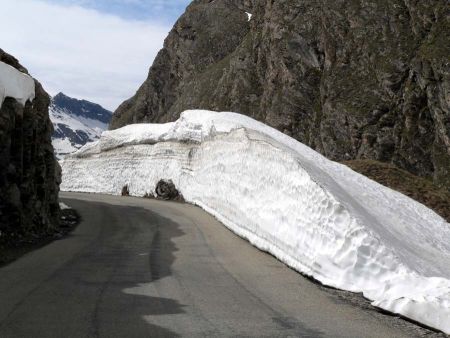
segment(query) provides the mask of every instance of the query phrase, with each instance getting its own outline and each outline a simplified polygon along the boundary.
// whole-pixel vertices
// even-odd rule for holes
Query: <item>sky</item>
[[[39,80],[50,95],[62,92],[69,96],[94,102],[114,111],[120,103],[133,95],[148,75],[148,71],[158,51],[162,48],[164,39],[177,19],[184,11],[190,0],[0,0],[0,48],[16,57],[32,76]]]

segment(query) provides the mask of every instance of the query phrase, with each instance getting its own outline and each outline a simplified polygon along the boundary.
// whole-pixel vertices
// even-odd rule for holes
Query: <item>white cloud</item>
[[[113,110],[125,99],[132,96],[146,77],[150,66],[170,28],[161,24],[127,20],[77,6],[68,7],[46,3],[36,0],[0,0],[0,48],[14,55],[44,86],[47,91],[53,95],[60,91],[68,95],[93,101]]]

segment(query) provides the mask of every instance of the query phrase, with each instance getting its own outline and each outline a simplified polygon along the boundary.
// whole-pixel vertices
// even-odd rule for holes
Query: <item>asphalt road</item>
[[[322,287],[291,270],[271,256],[254,248],[247,242],[237,237],[212,217],[195,206],[132,198],[63,193],[63,201],[80,212],[83,221],[70,236],[52,243],[25,256],[0,270],[0,337],[174,337],[179,336],[200,337],[409,337],[431,333],[401,319],[376,312],[361,296]]]

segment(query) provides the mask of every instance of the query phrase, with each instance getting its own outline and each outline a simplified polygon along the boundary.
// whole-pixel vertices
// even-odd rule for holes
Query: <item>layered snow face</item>
[[[187,201],[198,205],[216,217],[233,231],[261,249],[269,252],[293,268],[318,280],[324,284],[346,290],[363,293],[376,306],[405,316],[450,334],[450,225],[431,210],[403,195],[380,185],[342,165],[328,160],[313,150],[276,130],[245,116],[233,113],[217,113],[205,111],[186,111],[177,122],[159,125],[149,124],[131,125],[117,130],[104,132],[99,141],[85,146],[62,162],[63,176],[61,190],[120,194],[123,186],[127,184],[131,195],[141,196],[154,190],[159,179],[171,179]]]
[[[98,140],[102,132],[108,128],[108,124],[102,122],[94,119],[88,118],[74,114],[69,109],[58,107],[53,100],[49,108],[49,115],[54,127],[54,132],[52,136],[52,143],[55,149],[55,152],[58,159],[62,159],[66,155],[75,152],[88,142],[92,142]]]
[[[32,101],[35,96],[35,85],[34,81],[30,76],[19,71],[13,67],[5,63],[0,62],[0,109],[6,97],[13,98],[23,105],[28,101]]]

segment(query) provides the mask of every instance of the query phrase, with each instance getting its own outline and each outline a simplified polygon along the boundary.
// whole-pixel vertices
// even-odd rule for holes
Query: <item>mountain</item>
[[[60,93],[51,99],[50,110],[50,117],[54,127],[54,132],[52,136],[52,141],[57,156],[60,160],[65,155],[73,152],[77,150],[87,143],[98,139],[102,132],[107,129],[111,119],[112,113],[99,105],[85,100],[80,100],[69,97]]]
[[[432,179],[439,186],[450,189],[450,111],[449,107],[450,71],[448,66],[450,21],[447,0],[424,1],[410,0],[369,1],[365,0],[294,0],[290,1],[256,0],[194,0],[174,26],[150,69],[148,77],[133,97],[126,101],[116,110],[111,123],[112,129],[132,123],[174,121],[185,109],[206,109],[220,111],[236,111],[259,120],[310,146],[330,159],[338,161],[358,160],[375,160],[392,164],[413,174]]]
[[[49,118],[48,109],[50,98],[38,81],[29,76],[27,70],[12,56],[0,49],[0,198],[0,248],[11,243],[16,244],[25,237],[29,236],[36,238],[57,228],[60,208],[58,202],[58,196],[61,170],[55,158],[51,142],[52,125]]]

